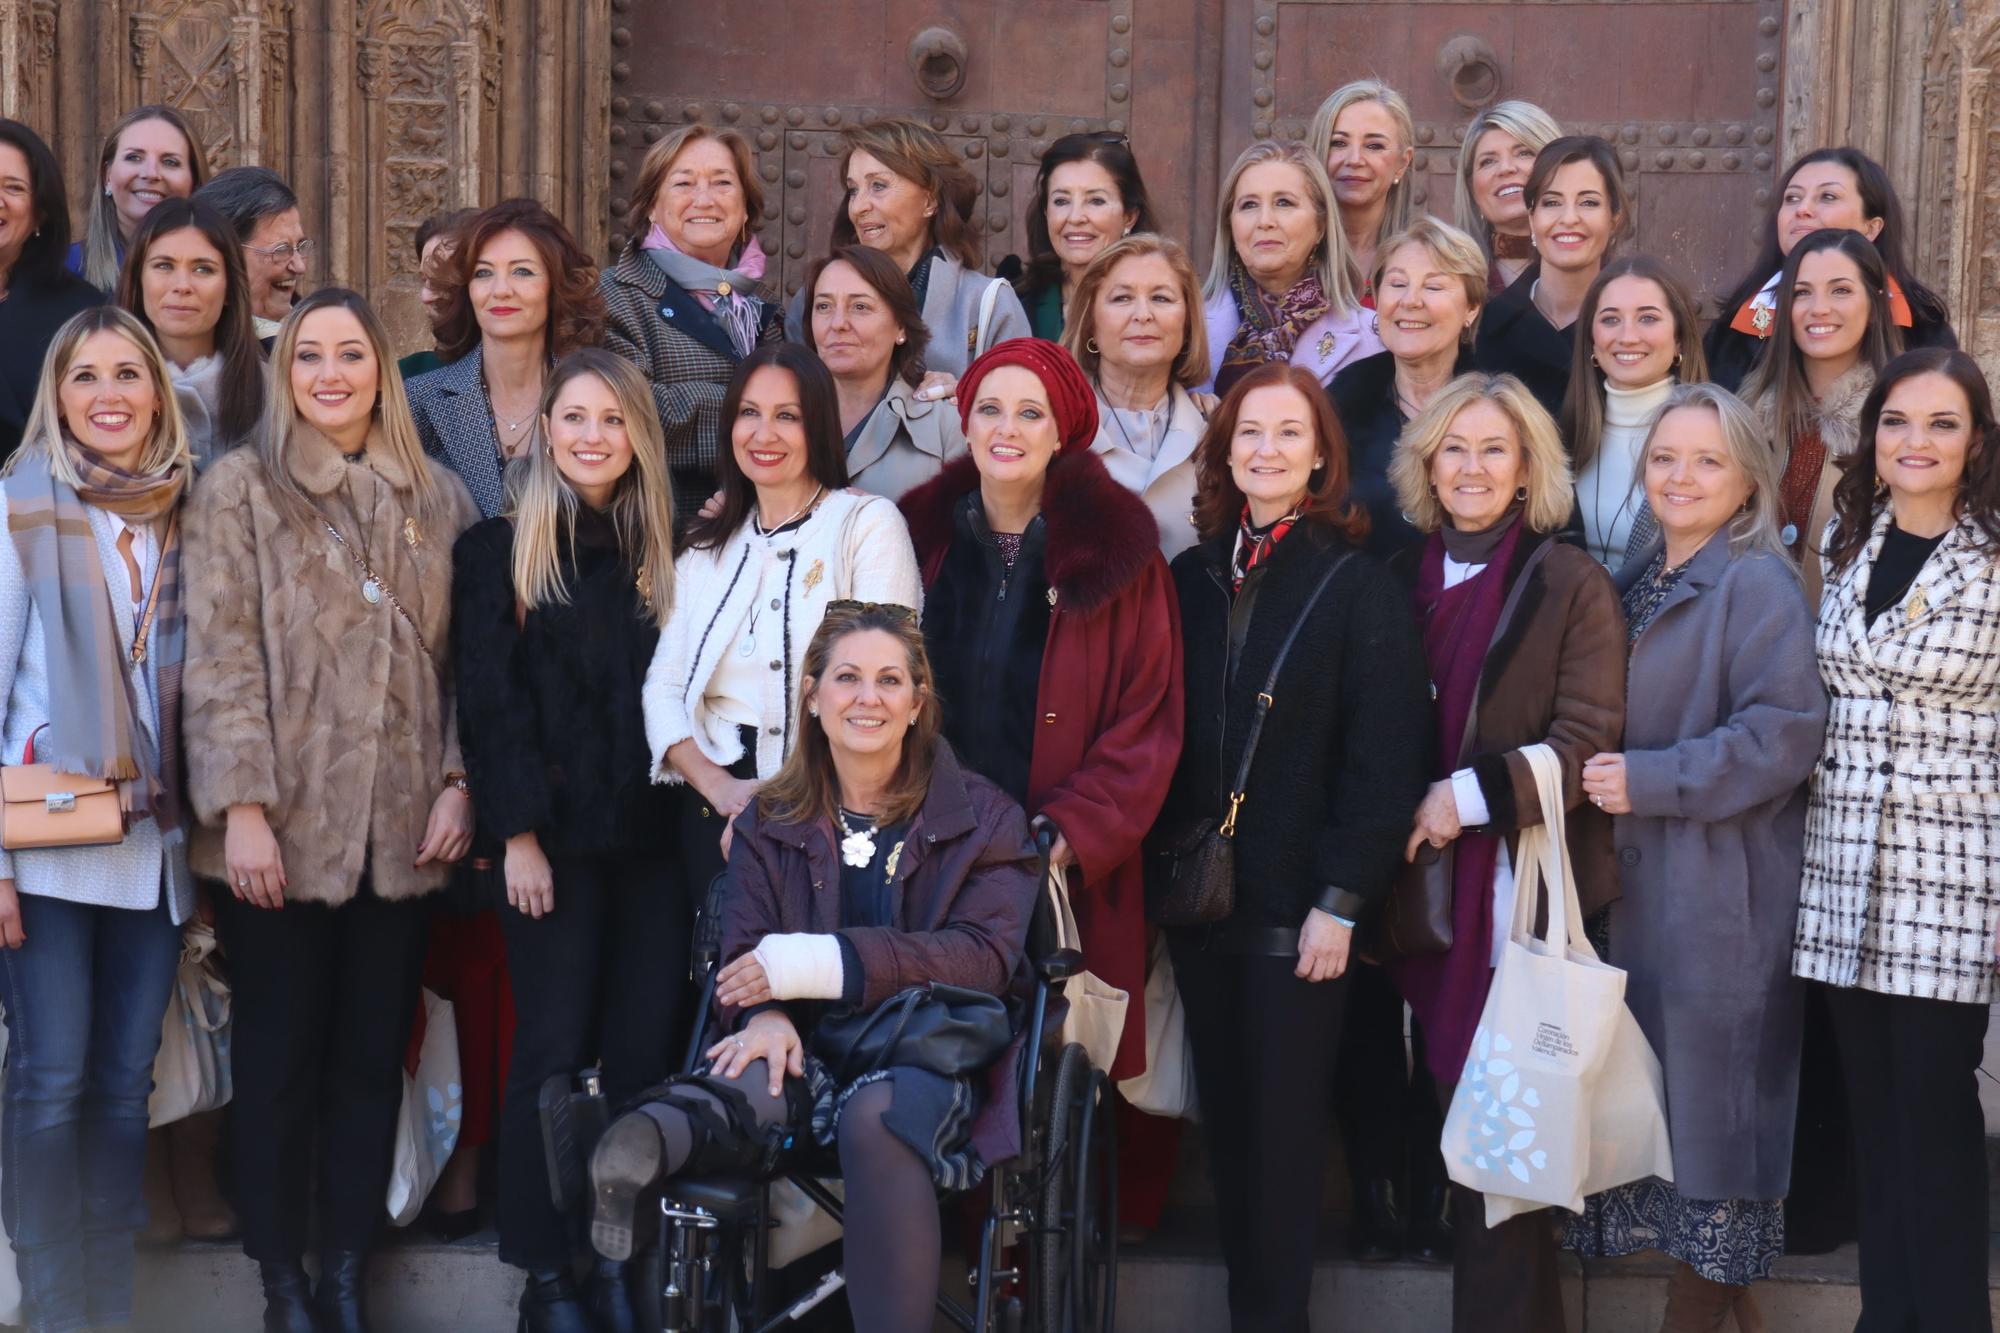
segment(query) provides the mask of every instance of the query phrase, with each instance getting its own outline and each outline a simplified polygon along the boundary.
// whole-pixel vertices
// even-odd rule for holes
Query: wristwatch
[[[465,774],[461,772],[452,772],[445,775],[445,786],[455,789],[463,795],[470,796],[470,788]]]

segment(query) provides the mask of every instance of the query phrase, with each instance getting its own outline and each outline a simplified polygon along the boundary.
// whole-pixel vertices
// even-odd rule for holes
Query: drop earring
[[[808,707],[809,716],[816,719],[819,717],[819,711],[816,704],[813,704]]]

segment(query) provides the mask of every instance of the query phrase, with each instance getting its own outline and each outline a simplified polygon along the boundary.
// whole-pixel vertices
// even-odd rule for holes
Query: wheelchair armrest
[[[1065,948],[1053,951],[1038,958],[1035,964],[1036,973],[1044,980],[1050,982],[1065,981],[1083,970],[1084,960],[1079,950]]]

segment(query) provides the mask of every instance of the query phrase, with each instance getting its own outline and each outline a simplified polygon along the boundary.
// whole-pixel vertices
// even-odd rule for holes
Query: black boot
[[[263,1320],[264,1333],[317,1333],[318,1325],[313,1312],[307,1275],[299,1261],[260,1263],[261,1279],[266,1302]]]
[[[363,1252],[345,1251],[324,1251],[321,1256],[319,1281],[313,1298],[321,1333],[370,1333],[364,1306],[367,1255]]]
[[[1447,1264],[1452,1262],[1455,1244],[1455,1233],[1451,1193],[1448,1185],[1434,1185],[1422,1193],[1416,1200],[1409,1227],[1407,1251],[1412,1257],[1428,1262]]]
[[[587,1302],[590,1315],[597,1333],[639,1333],[638,1318],[628,1281],[629,1264],[596,1257],[587,1282]]]
[[[529,1271],[519,1304],[518,1333],[595,1333],[590,1313],[585,1308],[571,1274],[567,1268]]]
[[[1402,1250],[1403,1228],[1394,1183],[1384,1178],[1365,1182],[1355,1193],[1353,1226],[1350,1238],[1350,1252],[1353,1258],[1364,1261],[1382,1261],[1397,1258]]]
[[[666,1149],[657,1123],[642,1110],[630,1112],[618,1118],[606,1130],[591,1154],[590,1170],[593,1198],[591,1242],[598,1255],[620,1263],[632,1257],[639,1199],[660,1178]]]

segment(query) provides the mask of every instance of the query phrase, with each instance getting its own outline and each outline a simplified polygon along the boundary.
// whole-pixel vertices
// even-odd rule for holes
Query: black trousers
[[[1859,1176],[1861,1312],[1855,1333],[1963,1333],[1991,1329],[1988,1284],[1989,1205],[1985,1133],[1977,1083],[1989,1013],[1988,1006],[1886,995],[1854,988],[1836,988],[1827,994],[1846,1080]]]
[[[1203,947],[1206,931],[1169,930],[1169,947],[1184,1006],[1228,1280],[1231,1326],[1238,1333],[1305,1333],[1327,1158],[1332,1066],[1338,1047],[1348,979],[1309,984],[1293,975],[1296,957],[1233,953]]]
[[[370,1248],[383,1217],[402,1092],[403,1059],[419,996],[431,911],[429,899],[382,901],[365,874],[355,897],[339,907],[289,901],[279,910],[258,909],[223,893],[218,900],[220,937],[227,954],[233,992],[231,1165],[246,1254],[259,1262],[297,1260],[308,1240],[313,1155],[317,1145],[320,1248],[362,1252]]]
[[[1357,1192],[1368,1181],[1387,1181],[1395,1185],[1407,1219],[1424,1191],[1442,1186],[1447,1181],[1439,1144],[1443,1123],[1436,1083],[1427,1066],[1421,1030],[1412,1019],[1410,1048],[1404,1045],[1404,999],[1383,969],[1358,960],[1353,967],[1334,1082],[1336,1103],[1352,1183]]]
[[[728,820],[715,812],[704,796],[691,785],[684,785],[679,790],[680,797],[677,833],[677,870],[692,908],[699,909],[705,901],[711,882],[726,866],[719,842]],[[745,754],[727,770],[733,778],[756,779],[756,728],[744,726],[738,728]]]
[[[517,1018],[500,1123],[497,1216],[502,1261],[531,1270],[567,1266],[573,1253],[571,1224],[554,1206],[549,1187],[538,1108],[539,1089],[549,1077],[601,1064],[607,1094],[614,1103],[677,1072],[692,1011],[688,964],[693,915],[668,857],[552,857],[554,910],[537,920],[509,906],[500,909]]]

